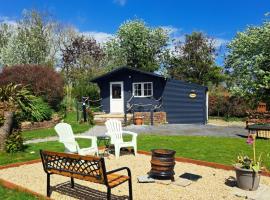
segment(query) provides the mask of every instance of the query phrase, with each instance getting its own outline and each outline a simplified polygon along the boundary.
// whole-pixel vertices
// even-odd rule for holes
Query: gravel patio
[[[138,154],[138,156],[128,155],[123,155],[117,160],[113,157],[106,160],[107,169],[109,170],[124,166],[127,166],[131,169],[132,175],[133,190],[134,200],[148,200],[152,199],[167,200],[179,199],[188,200],[214,200],[218,199],[235,200],[239,200],[244,198],[236,197],[233,193],[233,182],[229,181],[231,177],[235,176],[234,171],[228,171],[201,166],[193,164],[177,162],[175,167],[176,179],[182,174],[186,172],[201,175],[202,178],[188,186],[184,187],[172,184],[166,185],[158,183],[137,183],[137,176],[146,175],[150,168],[150,156]],[[70,186],[69,178],[56,175],[53,175],[51,184],[55,187],[51,197],[54,199],[106,199],[106,187],[102,185],[91,183],[85,181],[75,180],[75,189],[71,189]],[[12,168],[4,169],[0,171],[0,178],[4,179],[16,184],[27,188],[38,193],[45,195],[46,193],[46,175],[43,170],[41,162]],[[112,189],[113,199],[126,199],[128,192],[127,184],[123,184],[118,187]],[[270,186],[270,178],[262,176],[261,183]]]

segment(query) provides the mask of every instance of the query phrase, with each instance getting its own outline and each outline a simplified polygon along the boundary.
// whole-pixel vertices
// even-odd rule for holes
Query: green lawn
[[[0,199],[5,200],[36,200],[37,198],[29,194],[17,191],[18,190],[12,190],[5,188],[0,184]]]
[[[54,129],[52,128],[47,128],[45,129],[41,129],[29,131],[25,131],[22,133],[23,135],[24,140],[27,140],[39,138],[43,138],[51,136],[56,136],[56,133]],[[71,113],[67,113],[67,115],[65,119],[64,118],[64,122],[71,124],[72,127],[75,134],[77,133],[81,133],[86,131],[92,126],[87,123],[85,123],[79,124],[76,119],[76,112],[69,112]]]
[[[176,150],[176,156],[189,158],[219,163],[228,165],[232,164],[238,154],[242,152],[245,153],[252,154],[251,146],[247,145],[245,139],[239,138],[206,137],[198,136],[169,136],[147,135],[138,135],[138,149],[148,151],[155,148],[167,148]],[[62,144],[56,141],[54,142],[47,142],[27,145],[24,152],[14,153],[15,154],[0,153],[0,165],[22,161],[31,160],[39,158],[39,149],[43,149],[55,151],[63,151],[64,149]],[[266,156],[270,151],[270,141],[261,139],[257,139],[257,153],[262,152],[265,163],[268,169],[270,169],[270,159]],[[79,144],[83,146],[83,147],[89,145],[89,141],[84,139],[79,141]]]
[[[238,154],[242,152],[247,153],[251,155],[252,151],[251,146],[247,145],[245,139],[239,138],[206,137],[198,136],[169,136],[147,135],[138,135],[138,149],[148,151],[155,148],[167,148],[176,150],[176,156],[177,156],[219,163],[229,165],[231,165]],[[39,150],[44,149],[54,151],[63,151],[64,149],[62,143],[56,142],[46,142],[27,145],[24,151],[12,154],[4,153],[0,153],[0,165],[36,159],[39,158]],[[30,199],[36,199],[33,196],[13,190],[6,189],[0,186],[0,195],[1,199],[19,200]],[[270,151],[270,141],[259,139],[257,141],[257,152],[263,152],[264,162],[269,170],[270,168],[270,161],[267,155]],[[89,140],[82,139],[78,141],[80,146],[85,147],[89,145]],[[131,137],[125,137],[125,141]]]

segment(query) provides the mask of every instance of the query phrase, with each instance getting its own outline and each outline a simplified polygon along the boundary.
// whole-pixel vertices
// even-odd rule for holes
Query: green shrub
[[[27,120],[30,121],[40,121],[47,120],[51,119],[52,114],[52,110],[47,103],[42,100],[42,98],[38,97],[34,98],[33,98],[31,102],[34,108],[35,108],[32,113],[32,111],[28,112],[22,111],[20,114],[20,120],[23,121]],[[33,115],[33,112],[37,112],[41,114],[37,116],[35,115]]]
[[[13,131],[8,137],[5,143],[6,143],[5,146],[6,152],[10,153],[14,153],[22,150],[23,148],[23,138],[20,130],[15,130],[17,131]]]
[[[5,142],[5,149],[7,153],[13,153],[24,150],[23,149],[23,138],[21,133],[19,117],[17,114],[15,114],[13,120],[12,131],[10,135],[9,133],[7,140]]]
[[[94,116],[93,112],[89,109],[86,110],[88,117],[88,122],[90,125],[94,125]]]

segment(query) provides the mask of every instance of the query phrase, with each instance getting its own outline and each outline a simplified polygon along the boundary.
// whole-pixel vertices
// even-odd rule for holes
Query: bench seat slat
[[[125,175],[113,174],[108,174],[107,177],[109,186],[112,188],[119,185],[124,182],[130,179],[130,177]]]

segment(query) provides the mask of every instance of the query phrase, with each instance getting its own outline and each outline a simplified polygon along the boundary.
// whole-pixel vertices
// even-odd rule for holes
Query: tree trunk
[[[13,118],[13,113],[11,112],[6,112],[5,111],[4,116],[5,121],[2,127],[0,127],[0,151],[4,151],[5,147],[5,142],[8,136],[12,130]]]

